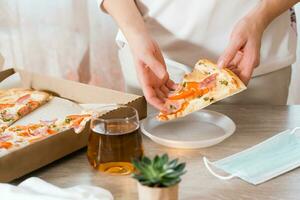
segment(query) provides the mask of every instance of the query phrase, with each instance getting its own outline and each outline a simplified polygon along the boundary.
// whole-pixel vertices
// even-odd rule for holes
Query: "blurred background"
[[[117,47],[114,40],[117,31],[117,27],[110,17],[99,10],[97,6],[96,0],[0,0],[0,52],[5,59],[4,68],[13,67],[22,68],[41,73],[81,82],[110,88],[118,90],[124,90],[124,82],[119,64],[117,53]],[[289,104],[300,104],[300,52],[298,47],[298,58],[293,67],[293,75],[290,89]],[[297,26],[300,31],[300,8],[298,4],[296,7],[296,14],[299,19]],[[298,38],[298,44],[300,45],[300,38]]]

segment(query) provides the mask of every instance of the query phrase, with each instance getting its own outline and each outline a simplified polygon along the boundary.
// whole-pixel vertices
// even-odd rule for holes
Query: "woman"
[[[172,59],[192,67],[199,58],[207,58],[213,60],[218,60],[218,67],[230,67],[246,85],[250,81],[247,91],[226,100],[235,103],[257,103],[286,104],[291,73],[291,64],[295,61],[296,39],[296,34],[291,25],[289,9],[299,1],[293,0],[212,0],[208,1],[194,0],[163,0],[159,1],[147,0],[103,0],[99,2],[99,6],[113,17],[120,27],[120,31],[117,37],[120,47],[120,60],[127,83],[132,82],[139,86],[132,78],[135,74],[133,64],[135,66],[140,85],[148,102],[158,109],[163,109],[164,100],[170,90],[175,87],[167,72],[164,57]]]

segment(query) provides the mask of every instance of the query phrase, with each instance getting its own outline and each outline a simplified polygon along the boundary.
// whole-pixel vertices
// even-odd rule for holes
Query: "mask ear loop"
[[[203,157],[203,160],[206,167],[211,174],[216,177],[222,180],[228,180],[234,178],[235,176],[234,174],[227,176],[223,176],[218,174],[211,169],[210,165],[213,165],[213,163],[209,161],[206,157]]]
[[[300,127],[297,127],[295,128],[289,133],[293,134],[297,134],[296,131],[299,130],[300,130]]]

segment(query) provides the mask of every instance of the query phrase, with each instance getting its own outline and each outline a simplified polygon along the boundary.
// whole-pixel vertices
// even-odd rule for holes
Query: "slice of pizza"
[[[11,89],[3,91],[0,91],[0,132],[3,131],[12,124],[16,121],[34,110],[44,104],[51,99],[51,95],[45,92],[27,89],[23,89],[17,88],[19,89]]]
[[[246,89],[246,87],[244,84],[233,72],[226,68],[220,69],[213,63],[207,60],[199,60],[195,66],[192,72],[184,76],[182,83],[180,83],[178,89],[169,95],[166,101],[165,106],[166,111],[164,112],[161,111],[157,117],[158,120],[163,121],[171,120],[177,118],[185,116],[191,113],[199,110],[213,103],[238,93]]]

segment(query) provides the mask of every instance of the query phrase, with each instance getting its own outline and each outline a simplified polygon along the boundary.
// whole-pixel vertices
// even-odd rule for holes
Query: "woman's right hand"
[[[149,35],[143,19],[134,1],[130,0],[104,0],[103,5],[104,9],[115,19],[126,38],[131,49],[141,87],[146,98],[149,103],[158,109],[164,110],[163,106],[166,98],[170,90],[174,88],[174,83],[170,80],[162,54],[157,44]]]
[[[150,36],[139,34],[132,38],[135,38],[129,42],[128,40],[134,60],[139,81],[144,94],[146,99],[149,103],[155,107],[160,110],[164,110],[164,103],[170,91],[171,90],[175,89],[174,81],[170,80],[168,72],[167,73],[165,62],[159,47],[158,45]]]

